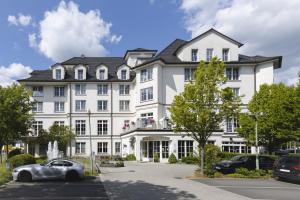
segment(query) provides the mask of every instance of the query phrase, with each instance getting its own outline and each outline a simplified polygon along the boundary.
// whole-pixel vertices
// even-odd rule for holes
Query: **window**
[[[78,69],[77,73],[78,71],[78,80],[83,80],[84,79],[83,72],[84,72],[83,69]]]
[[[128,70],[125,69],[121,70],[121,78],[122,80],[126,80],[127,78],[126,73],[127,75],[127,71]]]
[[[141,70],[141,74],[140,81],[143,82],[147,81],[152,80],[153,73],[153,69],[151,68],[149,69],[145,69]]]
[[[192,49],[191,52],[191,61],[195,62],[195,61],[199,60],[197,59],[198,49]]]
[[[33,93],[32,96],[35,97],[42,97],[43,95],[43,86],[34,86],[32,89]]]
[[[229,61],[229,49],[223,49],[222,52],[222,57],[223,61]]]
[[[119,104],[120,108],[119,106],[120,111],[129,111],[129,105],[130,101],[128,100],[120,100],[120,106]]]
[[[33,102],[32,112],[43,112],[43,102]]]
[[[86,93],[86,85],[84,84],[76,84],[75,87],[75,94],[78,95],[85,95]]]
[[[58,86],[54,87],[54,96],[57,97],[63,97],[64,96],[65,88],[64,86]]]
[[[55,72],[55,77],[57,80],[61,80],[62,78],[61,74],[62,76],[61,69],[56,69]]]
[[[227,141],[223,141],[225,142],[222,142],[222,150],[223,152],[240,153],[251,153],[251,148],[250,146],[246,146],[245,143],[245,142],[228,141]],[[241,158],[239,159],[243,159],[245,158]]]
[[[106,84],[101,84],[99,85],[98,86],[98,95],[107,95],[108,93],[108,85]]]
[[[238,127],[238,122],[236,117],[232,117],[234,118],[227,118],[226,121],[226,132],[231,133],[236,132],[236,130]]]
[[[207,49],[206,54],[206,61],[211,61],[213,56],[213,49]]]
[[[178,159],[181,159],[183,157],[187,157],[193,155],[193,141],[185,140],[187,141],[181,140],[179,141],[178,142]]]
[[[141,94],[141,101],[146,101],[153,100],[153,87],[149,87],[149,88],[142,89],[140,90]]]
[[[85,111],[86,109],[86,101],[84,100],[76,100],[75,103],[75,111],[79,112],[80,111]]]
[[[239,88],[232,88],[233,93],[237,96],[239,96]]]
[[[153,114],[154,113],[145,113],[141,114],[141,124],[142,128],[149,126],[147,125],[152,125],[154,123]]]
[[[168,158],[169,156],[169,142],[167,141],[162,141],[162,158]]]
[[[65,122],[63,121],[54,121],[54,124],[58,126],[64,126]]]
[[[41,132],[43,129],[43,121],[35,121],[32,123],[33,135],[34,136],[38,136]]]
[[[107,111],[107,105],[108,101],[106,100],[98,100],[98,111]]]
[[[75,120],[75,131],[76,135],[85,135],[86,129],[86,121],[84,120]]]
[[[122,95],[129,95],[130,87],[130,85],[119,85],[119,94]]]
[[[54,102],[54,112],[64,112],[64,102]]]
[[[239,68],[235,68],[229,67],[230,68],[226,68],[226,76],[228,80],[239,80]]]
[[[107,135],[108,131],[108,120],[98,120],[97,123],[97,129],[98,129],[97,131],[98,135]]]
[[[98,146],[97,150],[98,148],[98,153],[107,153],[108,151],[108,143],[106,142],[98,142]]]
[[[105,70],[104,69],[100,69],[99,72],[99,80],[104,80],[105,78]]]
[[[119,142],[115,142],[115,152],[116,154],[120,154],[121,152],[121,143]]]
[[[76,142],[75,153],[78,154],[85,154],[85,149],[86,143],[84,142]]]
[[[194,76],[196,69],[197,68],[185,68],[184,71],[185,81],[189,81],[194,80]]]

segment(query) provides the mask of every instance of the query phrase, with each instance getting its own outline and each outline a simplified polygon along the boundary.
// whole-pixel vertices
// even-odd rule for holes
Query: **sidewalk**
[[[173,165],[168,164],[148,163],[126,162],[124,168],[101,168],[102,173],[100,177],[110,199],[119,199],[136,200],[141,199],[145,200],[168,199],[181,200],[186,199],[221,200],[247,200],[249,198],[226,191],[194,181],[190,180],[184,177],[190,176],[196,168],[196,166],[192,165],[177,164]]]

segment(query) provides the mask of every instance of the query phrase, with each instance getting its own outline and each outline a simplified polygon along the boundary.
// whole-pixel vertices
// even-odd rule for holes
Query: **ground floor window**
[[[76,142],[75,153],[78,154],[85,154],[86,144],[85,142]]]
[[[98,142],[98,146],[97,150],[98,148],[98,153],[107,153],[108,151],[108,142]]]
[[[193,141],[189,140],[181,140],[179,141],[178,142],[178,159],[181,159],[183,157],[192,156],[193,154]]]
[[[121,143],[119,142],[115,142],[115,153],[117,154],[121,153]]]
[[[251,153],[251,148],[250,146],[246,146],[245,143],[246,142],[235,142],[232,141],[228,142],[222,142],[222,150],[223,152],[240,153]]]
[[[162,141],[162,158],[168,158],[169,156],[169,142],[167,141]]]
[[[153,152],[157,154],[160,159],[160,141],[153,141]]]

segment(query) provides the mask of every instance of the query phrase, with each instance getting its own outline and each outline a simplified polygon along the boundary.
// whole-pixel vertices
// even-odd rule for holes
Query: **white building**
[[[67,151],[73,155],[90,155],[90,145],[94,154],[122,155],[135,154],[138,160],[152,160],[154,153],[158,153],[161,161],[165,162],[170,154],[174,153],[179,159],[197,150],[197,143],[185,133],[178,134],[173,132],[170,128],[168,121],[170,115],[168,108],[172,102],[174,95],[178,94],[183,91],[185,83],[192,79],[192,74],[200,60],[209,61],[214,56],[221,58],[225,63],[228,80],[225,85],[234,89],[239,95],[243,95],[242,100],[244,108],[262,83],[273,84],[273,70],[281,67],[282,57],[247,56],[239,54],[239,48],[244,45],[213,29],[210,30],[189,41],[176,39],[158,54],[156,50],[141,49],[127,50],[124,57],[75,57],[61,63],[57,63],[47,70],[36,70],[31,73],[31,77],[18,81],[24,84],[33,91],[35,120],[31,137],[36,137],[41,129],[47,129],[54,123],[71,126],[75,130],[76,138]],[[222,126],[224,131],[214,133],[208,141],[221,147],[223,151],[236,152],[249,152],[252,148],[247,148],[243,139],[238,136],[235,131],[237,124],[235,119],[226,120]],[[33,154],[42,154],[46,149],[37,145],[27,145],[27,151]],[[89,139],[90,133],[92,144]]]

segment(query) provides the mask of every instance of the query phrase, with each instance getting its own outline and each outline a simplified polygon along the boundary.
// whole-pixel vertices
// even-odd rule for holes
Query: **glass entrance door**
[[[149,149],[149,158],[153,158],[153,141],[149,141],[148,143]]]

